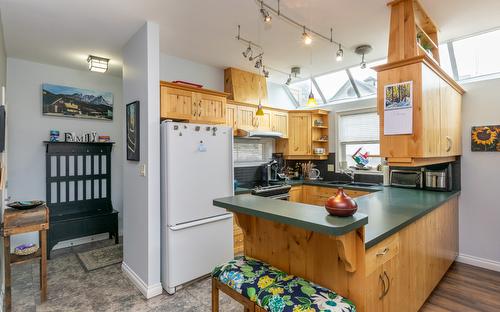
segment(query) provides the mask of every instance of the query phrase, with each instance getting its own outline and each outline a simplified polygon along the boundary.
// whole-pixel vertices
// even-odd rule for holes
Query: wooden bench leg
[[[217,281],[213,278],[212,279],[212,312],[218,312],[219,310],[219,290],[217,285]]]
[[[47,299],[47,230],[43,230],[39,232],[39,234],[41,255],[40,262],[40,291],[41,301],[42,303],[46,301]]]
[[[5,296],[4,301],[5,311],[9,312],[10,310],[11,312],[11,278],[10,255],[10,238],[11,237],[8,236],[4,237],[4,267],[5,273],[4,271],[5,281]]]

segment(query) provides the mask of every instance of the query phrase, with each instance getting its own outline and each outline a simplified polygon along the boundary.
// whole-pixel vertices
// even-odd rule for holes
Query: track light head
[[[262,66],[262,60],[260,57],[256,62],[254,66],[255,68],[260,69]]]
[[[302,39],[304,43],[304,44],[309,45],[312,43],[312,38],[306,31],[306,29],[304,25],[303,30]]]
[[[342,48],[340,44],[339,43],[339,48],[336,53],[336,61],[339,62],[343,60],[343,57],[344,53]]]
[[[269,70],[267,70],[265,66],[263,66],[263,70],[262,71],[265,78],[269,78],[270,73]]]
[[[242,52],[242,55],[246,58],[250,56],[251,59],[252,51],[251,45],[249,45],[246,50]]]
[[[272,19],[271,15],[269,13],[266,9],[262,7],[260,10],[261,13],[263,18],[264,22],[268,24],[271,23]]]
[[[362,56],[360,65],[361,69],[365,69],[367,65],[365,59],[365,54],[367,54],[371,52],[372,51],[372,47],[369,45],[362,45],[355,48],[355,53]]]
[[[292,79],[291,74],[290,74],[285,83],[288,87],[291,83],[292,81]]]

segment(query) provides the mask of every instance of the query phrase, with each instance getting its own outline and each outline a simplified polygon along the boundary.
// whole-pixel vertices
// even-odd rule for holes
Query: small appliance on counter
[[[411,188],[422,189],[424,186],[424,182],[423,173],[421,169],[392,169],[390,172],[390,185],[396,187]]]
[[[451,164],[445,164],[443,165],[438,165],[430,166],[425,169],[425,189],[429,190],[440,191],[452,191],[452,173]]]

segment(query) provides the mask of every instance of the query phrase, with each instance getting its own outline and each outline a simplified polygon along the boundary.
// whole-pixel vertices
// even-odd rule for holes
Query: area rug
[[[79,259],[86,271],[91,271],[105,267],[122,262],[123,256],[123,251],[122,244],[109,246],[79,253],[77,255]]]

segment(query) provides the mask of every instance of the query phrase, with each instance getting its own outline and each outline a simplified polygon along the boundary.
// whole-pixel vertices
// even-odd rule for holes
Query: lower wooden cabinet
[[[301,185],[299,186],[294,186],[290,189],[289,193],[290,197],[289,196],[289,201],[294,202],[302,202],[303,198],[303,186]]]
[[[242,230],[236,223],[235,219],[233,217],[233,236],[234,244],[233,242],[234,254],[237,255],[242,254],[244,250],[244,238]]]
[[[302,203],[314,205],[323,206],[328,199],[336,194],[338,190],[337,188],[325,187],[309,185],[302,185]],[[352,198],[359,197],[371,193],[369,192],[362,191],[356,190],[344,189],[345,193]]]

